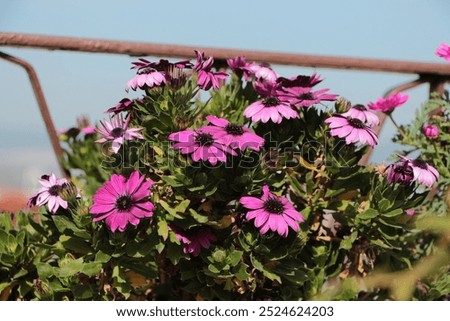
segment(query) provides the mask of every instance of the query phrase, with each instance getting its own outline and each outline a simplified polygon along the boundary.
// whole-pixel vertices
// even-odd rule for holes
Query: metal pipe
[[[242,50],[219,48],[199,47],[124,41],[117,41],[41,35],[0,32],[0,46],[38,48],[52,50],[62,50],[117,54],[124,54],[132,56],[155,56],[185,58],[194,56],[194,50],[200,50],[219,59],[232,58],[243,54],[249,60],[276,64],[328,68],[391,72],[426,75],[440,75],[450,77],[450,65],[441,63],[431,63],[404,61],[328,56],[311,55],[249,50]]]
[[[0,52],[0,58],[1,58],[24,68],[28,75],[33,90],[44,122],[55,154],[62,174],[67,176],[63,166],[61,160],[63,153],[57,133],[49,111],[47,103],[44,95],[37,75],[32,65],[25,61],[16,57]]]

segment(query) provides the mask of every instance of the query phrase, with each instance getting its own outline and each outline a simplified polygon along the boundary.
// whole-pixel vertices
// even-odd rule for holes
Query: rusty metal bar
[[[200,50],[219,59],[230,58],[244,54],[248,60],[276,64],[328,68],[392,72],[414,74],[421,74],[440,75],[450,77],[450,65],[441,63],[431,63],[374,59],[311,55],[249,50],[241,50],[220,48],[198,47],[163,44],[123,41],[117,41],[93,39],[87,39],[72,37],[48,36],[41,35],[0,32],[0,46],[38,48],[52,50],[63,50],[100,53],[123,54],[133,56],[155,56],[184,58],[193,56],[194,50]]]
[[[0,58],[1,58],[24,68],[27,73],[39,107],[44,123],[47,129],[48,134],[62,174],[67,176],[63,166],[61,160],[63,153],[58,136],[47,105],[46,100],[44,95],[37,75],[33,67],[27,62],[23,60],[5,53],[0,52]]]

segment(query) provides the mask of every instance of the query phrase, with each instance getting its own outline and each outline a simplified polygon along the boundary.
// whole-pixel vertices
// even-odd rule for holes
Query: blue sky
[[[428,62],[444,62],[433,54],[440,42],[450,42],[450,2],[446,0],[383,0],[251,1],[234,0],[222,1],[140,1],[98,0],[94,1],[42,0],[0,0],[0,31],[152,42],[157,43],[279,51],[297,53],[406,60]],[[95,122],[103,117],[103,111],[125,96],[124,86],[134,73],[128,69],[133,58],[123,56],[10,48],[0,48],[5,52],[27,60],[34,65],[38,73],[57,128],[66,128],[74,124],[76,116],[86,114]],[[0,92],[2,109],[8,111],[7,117],[0,117],[0,186],[11,185],[28,189],[33,179],[42,173],[57,169],[40,115],[26,75],[22,69],[0,60]],[[323,85],[356,103],[365,103],[375,100],[391,87],[413,79],[414,75],[407,75],[273,66],[279,73],[287,76],[317,72],[325,78]],[[400,123],[408,122],[413,117],[413,112],[427,97],[427,87],[408,92],[411,97],[408,103],[393,114]],[[389,125],[383,129],[380,143],[373,160],[379,162],[386,158],[395,148],[389,141],[393,133],[393,127]]]

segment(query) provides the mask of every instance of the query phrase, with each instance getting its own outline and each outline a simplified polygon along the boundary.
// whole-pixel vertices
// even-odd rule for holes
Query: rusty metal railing
[[[187,46],[123,41],[117,41],[40,35],[0,32],[0,46],[40,49],[117,54],[133,56],[154,56],[180,58],[192,58],[195,50],[201,50],[219,60],[244,55],[250,61],[264,62],[272,64],[309,67],[358,70],[393,73],[414,74],[418,75],[417,79],[388,90],[386,95],[403,90],[410,89],[427,82],[430,86],[430,92],[435,91],[443,93],[445,83],[450,81],[450,64],[359,58],[311,55],[275,52]],[[56,156],[60,161],[61,148],[40,86],[33,86]],[[381,125],[374,129],[379,134],[385,119],[385,115],[381,114]],[[370,157],[371,151],[361,160],[361,164],[366,164]],[[1,58],[9,57],[8,61],[19,59],[2,53]],[[27,72],[35,73],[32,67],[28,63]],[[31,75],[29,80],[33,83]],[[36,75],[35,79],[38,84]]]

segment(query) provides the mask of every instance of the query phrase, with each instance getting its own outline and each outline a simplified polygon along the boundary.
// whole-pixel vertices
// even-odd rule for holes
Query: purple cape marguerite
[[[238,149],[244,152],[247,147],[252,149],[258,152],[264,144],[264,139],[261,137],[251,132],[247,127],[231,123],[227,120],[223,118],[218,118],[214,116],[207,116],[206,118],[213,126],[206,126],[202,127],[203,131],[211,134],[218,142],[230,147],[234,149]]]
[[[278,96],[279,85],[274,82],[266,81],[254,81],[254,87],[262,99],[251,104],[244,110],[244,116],[251,119],[254,123],[259,121],[266,123],[270,120],[274,123],[280,124],[283,119],[299,118],[298,112],[292,108],[288,102],[281,101]]]
[[[115,154],[118,152],[121,146],[126,140],[131,141],[137,139],[141,139],[145,138],[139,132],[144,128],[127,128],[130,121],[130,117],[129,116],[124,120],[122,115],[117,115],[113,117],[110,117],[110,121],[104,120],[100,121],[101,127],[97,127],[97,132],[104,137],[97,140],[96,139],[96,143],[112,142],[112,148]]]
[[[93,221],[96,222],[104,220],[109,229],[113,232],[117,230],[123,232],[129,224],[137,226],[141,219],[153,216],[154,205],[148,199],[151,194],[150,189],[154,181],[150,180],[146,180],[144,175],[140,176],[138,171],[134,171],[127,180],[123,175],[113,174],[109,181],[105,182],[103,186],[99,188],[93,197],[93,204],[90,209],[90,213],[94,216]]]
[[[298,222],[304,222],[304,218],[302,216],[286,198],[277,196],[269,191],[268,185],[264,185],[262,189],[263,192],[261,198],[249,196],[241,197],[239,201],[243,206],[249,210],[246,215],[246,220],[254,220],[254,225],[259,228],[261,233],[264,234],[269,230],[276,232],[283,237],[288,237],[289,227],[297,233],[299,230]]]
[[[359,143],[373,147],[378,143],[378,138],[374,131],[370,127],[365,124],[358,118],[354,118],[346,117],[342,115],[337,114],[330,117],[325,120],[325,121],[329,126],[331,130],[330,133],[333,137],[334,136],[341,138],[345,138],[346,144]]]
[[[181,151],[182,154],[190,154],[193,160],[197,162],[201,160],[203,161],[207,161],[214,166],[219,161],[226,162],[227,154],[235,156],[238,154],[229,146],[227,146],[220,142],[210,133],[201,128],[197,130],[186,130],[170,134],[168,139],[176,143],[172,145],[172,147]]]

